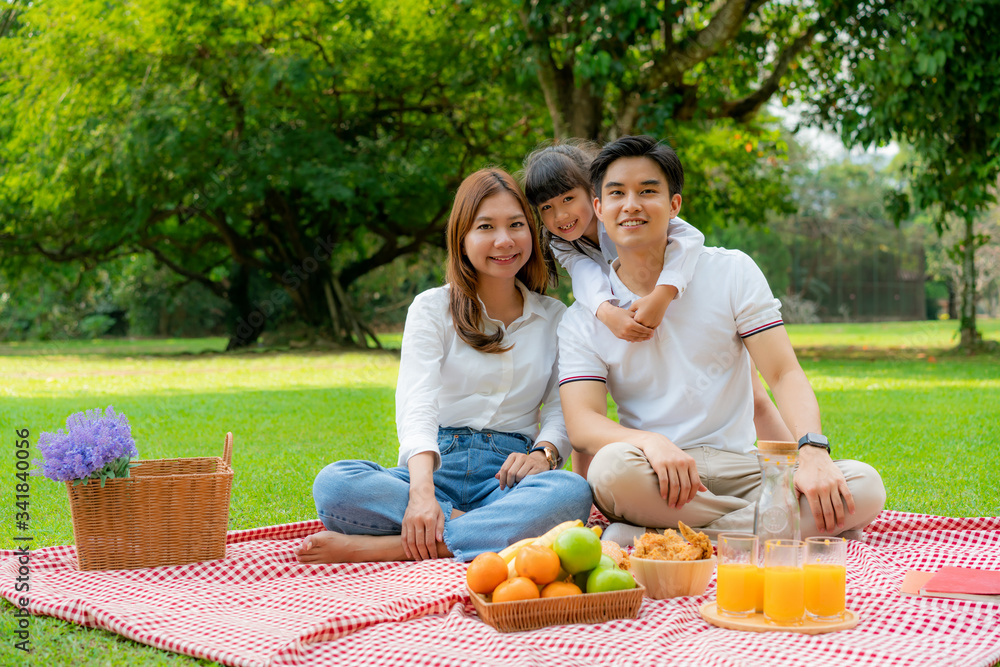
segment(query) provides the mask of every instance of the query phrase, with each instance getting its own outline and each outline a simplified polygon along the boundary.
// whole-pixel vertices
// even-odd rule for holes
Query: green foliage
[[[858,21],[845,39],[827,55],[848,67],[839,81],[828,80],[832,92],[820,100],[819,113],[827,118],[837,118],[847,145],[883,145],[898,137],[912,146],[914,158],[903,167],[908,183],[892,198],[891,209],[897,221],[907,217],[912,207],[918,210],[933,209],[939,233],[951,224],[950,215],[964,223],[964,238],[955,251],[963,266],[961,346],[971,353],[980,346],[976,322],[975,255],[982,242],[973,229],[976,217],[993,202],[1000,169],[1000,64],[997,45],[1000,41],[1000,4],[992,0],[959,1],[905,0],[889,3],[892,11],[876,12]],[[851,102],[848,110],[839,110],[837,101],[845,97]]]
[[[509,87],[510,75],[489,58],[491,46],[481,27],[495,9],[434,2],[311,1],[279,4],[157,2],[109,7],[93,0],[55,0],[28,7],[17,30],[0,43],[0,58],[11,65],[0,78],[0,234],[6,255],[40,253],[54,260],[82,260],[90,266],[121,253],[141,253],[233,303],[236,315],[246,318],[252,307],[244,276],[254,273],[265,277],[304,322],[348,326],[350,303],[340,295],[365,273],[439,239],[454,187],[467,172],[488,162],[510,163],[542,137],[529,124],[533,106]],[[324,284],[333,278],[336,317],[331,314]]]
[[[686,122],[666,121],[662,134],[677,151],[685,170],[685,184],[681,217],[704,231],[744,223],[750,226],[764,226],[769,216],[790,213],[795,210],[790,195],[789,181],[788,144],[779,131],[769,121],[738,124],[730,119],[716,121]],[[650,127],[649,132],[654,135],[660,134]]]
[[[90,339],[106,336],[194,335],[225,332],[226,303],[199,283],[179,281],[169,269],[155,266],[151,257],[137,254],[106,261],[90,271],[77,263],[32,262],[23,270],[0,270],[0,340],[69,340],[77,338]]]
[[[786,105],[810,88],[817,60],[809,56],[823,47],[816,39],[831,27],[834,17],[849,14],[855,3],[820,1],[806,9],[795,3],[688,2],[668,3],[614,1],[549,0],[513,3],[506,21],[494,27],[506,37],[507,61],[536,77],[546,100],[556,136],[604,139],[640,132],[667,139],[679,152],[687,173],[685,217],[703,229],[740,222],[760,225],[768,213],[790,213],[785,173],[786,147],[772,119],[757,117],[762,106],[777,94]]]
[[[932,2],[928,0],[908,0],[893,4],[891,12],[878,13],[860,22],[838,48],[830,51],[831,57],[846,58],[849,68],[839,73],[852,105],[845,109],[838,107],[832,95],[842,95],[833,88],[819,108],[828,117],[838,117],[843,138],[848,145],[885,145],[895,138],[905,139],[913,151],[913,158],[904,167],[910,186],[893,208],[897,220],[906,216],[910,207],[920,210],[938,207],[969,220],[995,200],[994,188],[1000,173],[1000,97],[1000,60],[996,57],[1000,37],[1000,5],[990,0]]]

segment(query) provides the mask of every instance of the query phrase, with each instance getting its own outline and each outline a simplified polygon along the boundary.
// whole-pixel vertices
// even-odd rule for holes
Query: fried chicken
[[[645,559],[683,561],[700,560],[711,557],[713,553],[712,545],[708,537],[703,533],[695,533],[683,523],[678,523],[684,538],[672,529],[667,529],[663,535],[655,533],[646,533],[638,538],[634,538],[635,548],[631,556]]]
[[[702,555],[698,559],[711,558],[714,552],[710,539],[702,532],[696,533],[688,526],[682,522],[678,522],[679,529],[684,538],[692,545],[700,549]]]

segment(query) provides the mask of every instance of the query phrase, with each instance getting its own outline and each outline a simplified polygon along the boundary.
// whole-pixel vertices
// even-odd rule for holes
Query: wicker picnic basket
[[[97,481],[75,486],[67,481],[79,570],[120,570],[183,564],[224,558],[233,472],[231,465],[233,433],[226,433],[223,458],[210,457],[144,460],[131,470],[131,477],[108,479],[103,489]]]
[[[500,632],[525,631],[555,625],[582,623],[597,623],[617,619],[629,619],[637,616],[645,591],[644,587],[638,585],[633,589],[609,592],[497,603],[489,603],[480,595],[467,588],[469,594],[480,619]]]

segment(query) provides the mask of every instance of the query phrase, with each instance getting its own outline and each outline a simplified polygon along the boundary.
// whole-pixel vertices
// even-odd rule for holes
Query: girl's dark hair
[[[590,163],[598,151],[598,145],[588,141],[572,139],[562,143],[544,145],[531,152],[524,160],[522,169],[518,175],[523,184],[526,197],[540,221],[538,205],[578,187],[592,194],[590,175]],[[539,224],[541,255],[545,262],[550,286],[558,286],[558,265],[550,247],[553,241],[568,243],[554,236],[543,225]],[[593,245],[588,239],[582,238],[570,244],[580,250],[583,244]]]
[[[476,350],[487,353],[500,353],[510,349],[502,346],[503,330],[498,330],[490,336],[482,331],[483,320],[481,302],[477,293],[479,275],[464,252],[464,239],[472,228],[477,213],[484,200],[491,196],[504,192],[511,194],[517,200],[525,214],[532,238],[532,252],[517,274],[517,278],[531,291],[544,295],[546,284],[546,268],[540,252],[537,228],[532,210],[522,191],[511,175],[501,169],[487,168],[471,174],[459,186],[448,222],[446,233],[448,255],[446,280],[450,285],[450,310],[456,331],[461,339]]]

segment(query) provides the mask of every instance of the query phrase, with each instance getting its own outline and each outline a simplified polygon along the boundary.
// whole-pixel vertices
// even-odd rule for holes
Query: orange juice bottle
[[[803,569],[799,566],[770,566],[765,568],[764,600],[763,605],[765,618],[770,622],[782,625],[799,625],[803,620],[805,610]]]
[[[835,620],[843,617],[845,612],[846,572],[846,567],[842,565],[822,563],[806,563],[804,567],[804,586],[805,604],[810,616],[822,620]]]

